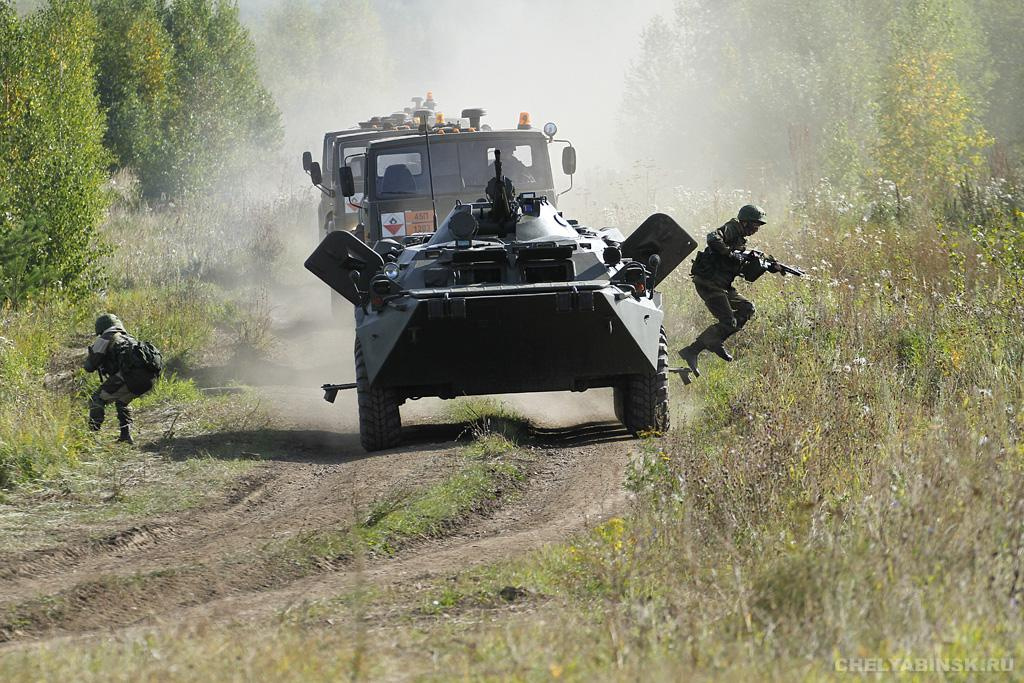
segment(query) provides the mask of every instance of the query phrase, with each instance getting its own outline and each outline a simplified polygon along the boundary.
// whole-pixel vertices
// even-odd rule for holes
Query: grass
[[[419,491],[396,491],[371,503],[364,518],[352,527],[338,530],[319,530],[299,535],[289,540],[277,551],[285,561],[309,565],[328,563],[347,563],[364,554],[387,556],[416,541],[442,536],[472,514],[482,512],[513,495],[524,480],[529,456],[519,452],[516,444],[499,434],[482,434],[460,451],[450,473],[438,482]]]
[[[232,206],[202,199],[183,207],[150,210],[132,200],[130,189],[114,206],[101,234],[107,248],[102,271],[108,274],[107,288],[79,301],[69,302],[57,292],[14,308],[0,308],[0,496],[31,481],[58,477],[84,460],[95,459],[101,446],[85,428],[86,397],[98,386],[98,377],[80,371],[84,350],[93,339],[93,320],[102,311],[117,313],[134,336],[154,343],[162,352],[167,372],[155,391],[136,402],[141,414],[183,414],[189,411],[222,413],[219,405],[211,405],[183,375],[212,358],[223,362],[226,346],[264,349],[271,344],[265,286],[284,278],[284,263],[302,260],[294,253],[299,240],[285,238],[306,223],[308,207],[300,198],[283,196],[268,202],[241,200]],[[216,419],[203,426],[216,430]]]
[[[492,437],[497,436],[517,443],[528,437],[529,425],[528,420],[520,413],[501,401],[491,397],[463,397],[446,403],[444,416],[448,421],[467,425],[470,434],[479,437]],[[487,439],[478,439],[477,444],[487,443]]]
[[[367,519],[358,529],[359,538],[372,553],[390,554],[402,543],[415,539],[439,536],[456,525],[467,515],[495,503],[526,477],[520,464],[506,457],[515,450],[514,444],[500,435],[485,435],[465,450],[462,461],[453,475],[404,502],[385,501],[374,506]]]
[[[934,214],[862,220],[863,214],[812,196],[756,238],[813,274],[805,281],[766,276],[750,288],[759,314],[730,344],[738,359],[727,365],[709,357],[702,377],[685,390],[674,384],[676,428],[663,438],[643,444],[625,479],[636,498],[629,514],[561,544],[510,562],[380,592],[366,591],[309,606],[276,623],[240,628],[199,625],[4,656],[0,670],[11,678],[132,676],[179,680],[214,677],[316,680],[397,677],[538,680],[642,679],[847,680],[850,661],[925,660],[925,664],[1024,661],[1022,558],[1024,518],[1024,350],[1020,252],[1006,249],[1021,237],[1020,215],[1000,212],[991,223]],[[301,550],[311,557],[336,557],[364,544],[383,553],[436,532],[514,476],[495,467],[505,446],[493,436],[469,447],[450,481],[377,503],[356,529],[317,539]],[[708,322],[682,271],[665,281],[670,336],[679,347]],[[489,414],[478,402],[457,405],[451,418],[472,423]]]
[[[200,453],[186,460],[174,461],[139,455],[138,451],[126,448],[98,450],[87,459],[53,477],[24,484],[9,492],[0,504],[0,532],[5,538],[4,551],[19,552],[52,546],[94,535],[102,535],[114,526],[122,526],[163,514],[187,510],[219,495],[234,482],[259,465],[259,461],[213,458]]]
[[[55,542],[72,529],[84,534],[114,523],[194,506],[254,466],[252,459],[235,460],[199,450],[185,455],[170,446],[183,437],[197,437],[229,428],[256,429],[266,421],[257,398],[248,393],[207,397],[187,375],[191,370],[212,360],[222,362],[224,344],[266,344],[269,324],[264,311],[239,302],[242,294],[185,267],[189,261],[219,259],[209,270],[236,268],[254,288],[278,268],[278,234],[298,215],[292,202],[281,200],[262,210],[253,205],[238,219],[255,221],[242,246],[230,239],[230,250],[200,228],[211,210],[205,205],[157,212],[118,205],[102,233],[110,249],[104,271],[113,274],[106,289],[74,303],[56,294],[0,311],[0,525],[8,540],[6,550],[27,549]],[[113,407],[109,407],[106,429],[95,435],[86,429],[87,398],[99,384],[99,377],[80,370],[86,346],[92,342],[94,317],[103,310],[118,313],[134,336],[154,343],[162,352],[167,370],[153,391],[133,402],[138,450],[113,446]]]

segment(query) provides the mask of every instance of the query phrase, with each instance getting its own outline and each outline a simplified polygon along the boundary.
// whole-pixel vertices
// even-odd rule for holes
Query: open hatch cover
[[[364,292],[368,291],[371,279],[383,266],[383,258],[350,232],[341,230],[329,233],[304,263],[305,267],[343,297],[355,305],[361,305],[360,291]]]
[[[621,245],[621,252],[624,257],[647,263],[651,255],[658,254],[662,260],[655,278],[655,285],[660,284],[697,246],[697,242],[667,214],[657,213],[647,218]]]

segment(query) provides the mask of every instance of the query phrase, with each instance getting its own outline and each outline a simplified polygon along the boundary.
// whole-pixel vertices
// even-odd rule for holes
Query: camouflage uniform
[[[708,328],[698,336],[697,343],[705,349],[714,349],[742,328],[754,316],[755,308],[751,302],[739,294],[731,282],[740,274],[741,262],[731,257],[732,252],[744,250],[747,241],[741,230],[739,220],[733,219],[707,236],[708,247],[694,264],[691,274],[697,293],[718,322]]]
[[[710,350],[730,362],[733,358],[723,346],[724,341],[740,330],[754,315],[756,309],[750,301],[740,295],[732,284],[735,278],[741,274],[744,258],[739,254],[746,246],[748,237],[754,234],[764,222],[764,211],[753,205],[746,205],[740,209],[737,218],[732,219],[707,236],[707,247],[695,259],[691,273],[696,291],[717,321],[702,332],[693,343],[679,352],[694,374],[699,376],[697,358],[702,350]]]
[[[119,319],[115,316],[107,314],[98,318],[96,322],[97,338],[89,348],[84,364],[84,369],[88,372],[98,371],[103,381],[101,385],[91,396],[89,407],[89,428],[95,431],[99,430],[105,418],[105,408],[108,403],[115,403],[120,429],[119,441],[133,443],[130,431],[132,420],[129,404],[138,396],[129,390],[120,371],[120,358],[132,342]]]

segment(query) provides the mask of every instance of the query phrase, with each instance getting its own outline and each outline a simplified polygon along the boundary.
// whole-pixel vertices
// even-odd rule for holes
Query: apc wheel
[[[614,394],[616,415],[629,431],[635,435],[645,431],[667,432],[670,426],[668,391],[668,348],[667,339],[663,327],[660,336],[656,370],[649,373],[629,376],[621,387],[615,387]]]
[[[616,419],[624,424],[626,420],[625,415],[625,404],[627,400],[627,387],[623,385],[613,387],[613,400],[614,412]]]
[[[361,444],[366,451],[375,451],[395,447],[401,442],[401,420],[398,401],[392,389],[375,389],[370,386],[360,343],[358,338],[355,343],[355,362],[360,433]]]

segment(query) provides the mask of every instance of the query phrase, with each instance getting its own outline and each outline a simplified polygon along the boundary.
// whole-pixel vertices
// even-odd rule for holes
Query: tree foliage
[[[765,186],[781,180],[802,188],[824,176],[847,190],[880,176],[924,192],[984,173],[993,134],[1004,160],[1001,171],[1024,163],[1024,119],[1018,114],[1024,99],[1024,70],[1018,46],[1024,23],[1024,10],[1017,0],[781,0],[769,3],[762,0],[676,0],[672,15],[655,19],[642,36],[639,55],[628,71],[622,113],[626,122],[646,121],[649,134],[621,136],[629,151],[681,172],[677,182]]]
[[[0,0],[0,301],[18,302],[41,288],[58,286],[72,292],[87,283],[92,272],[95,229],[106,207],[103,186],[109,156],[103,146],[104,122],[94,87],[93,49],[96,24],[87,0],[52,0],[47,6],[24,19],[17,16],[9,0]]]
[[[976,111],[956,72],[956,46],[953,33],[959,25],[946,0],[919,0],[904,7],[891,28],[892,55],[883,73],[883,88],[880,99],[879,134],[877,142],[878,168],[884,177],[911,191],[922,191],[928,195],[941,193],[965,177],[977,177],[984,160],[980,152],[990,144],[990,140],[977,118]]]
[[[393,63],[377,12],[369,0],[336,0],[332,2],[320,2],[316,0],[284,0],[270,7],[255,29],[259,52],[260,71],[267,86],[282,109],[283,116],[295,144],[307,144],[327,130],[332,130],[366,116],[377,105],[376,100],[392,79]]]
[[[114,155],[119,166],[132,166],[139,175],[144,187],[150,187],[155,181],[153,170],[162,165],[164,126],[166,120],[178,103],[173,56],[173,45],[162,23],[157,5],[149,0],[92,0],[100,23],[96,57],[99,75],[97,89],[102,103],[107,112],[108,126],[105,142]]]
[[[93,0],[101,25],[99,44],[99,89],[111,123],[107,139],[121,166],[132,168],[139,176],[144,194],[150,197],[174,197],[203,191],[225,172],[241,172],[247,163],[278,143],[281,133],[278,110],[259,78],[253,41],[239,19],[237,6],[226,0]]]

